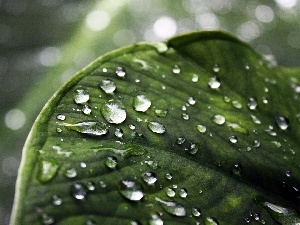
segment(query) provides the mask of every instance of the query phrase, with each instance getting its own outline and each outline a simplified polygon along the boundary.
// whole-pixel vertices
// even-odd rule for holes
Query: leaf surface
[[[102,56],[71,78],[49,101],[37,119],[26,142],[17,187],[12,224],[148,224],[152,225],[167,224],[295,224],[299,223],[299,190],[300,186],[299,151],[300,128],[299,123],[299,70],[275,67],[246,44],[226,34],[219,32],[197,32],[175,37],[164,43],[142,43],[120,49]]]

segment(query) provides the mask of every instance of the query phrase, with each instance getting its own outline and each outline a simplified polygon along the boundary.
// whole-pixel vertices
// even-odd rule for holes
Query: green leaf
[[[165,43],[145,43],[133,45],[104,55],[78,73],[51,98],[37,119],[26,142],[19,174],[13,215],[11,224],[173,224],[296,224],[300,222],[299,212],[300,198],[299,141],[300,135],[299,70],[276,67],[246,44],[226,34],[219,32],[197,32],[175,37]]]

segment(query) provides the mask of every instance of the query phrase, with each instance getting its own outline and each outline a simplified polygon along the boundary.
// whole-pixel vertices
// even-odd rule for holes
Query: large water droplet
[[[86,103],[89,99],[90,96],[89,95],[88,91],[81,89],[77,89],[75,92],[73,98],[74,96],[74,99],[75,103],[79,104]]]
[[[292,172],[290,171],[286,171],[286,175],[287,177],[291,177],[292,176]]]
[[[217,77],[212,77],[209,82],[208,85],[211,87],[209,88],[215,89],[219,88],[221,84],[219,80],[218,81]]]
[[[118,189],[121,195],[127,199],[133,201],[139,201],[143,198],[144,194],[142,191],[141,186],[137,183],[135,181],[129,180],[121,180],[118,185]]]
[[[172,215],[181,217],[186,216],[186,208],[181,205],[175,202],[170,201],[166,201],[159,199],[161,198],[156,197],[155,200],[159,202],[164,210],[170,214]]]
[[[74,124],[65,123],[61,124],[67,128],[67,129],[76,131],[80,133],[86,134],[94,136],[101,136],[107,134],[109,130],[109,126],[106,123],[102,122],[90,121],[88,122],[82,122]]]
[[[214,218],[210,217],[206,217],[204,220],[204,224],[207,225],[219,225],[218,221]]]
[[[101,81],[100,87],[105,93],[110,94],[114,92],[116,88],[116,87],[115,83],[111,80],[109,79],[105,79]]]
[[[151,105],[151,100],[146,97],[147,96],[141,95],[139,95],[135,97],[133,101],[133,106],[136,111],[142,112],[146,112],[149,108]]]
[[[237,132],[243,134],[248,134],[248,130],[240,125],[235,123],[229,123],[228,126],[232,131]]]
[[[119,100],[117,100],[111,99],[104,104],[101,109],[101,112],[106,121],[113,124],[119,124],[125,121],[126,117],[126,112],[123,103]]]
[[[251,110],[255,110],[257,107],[257,102],[255,98],[254,97],[250,97],[248,100],[247,104],[249,109]]]
[[[71,187],[71,193],[74,198],[78,200],[84,200],[87,195],[87,189],[80,183],[74,183]]]
[[[148,128],[153,132],[158,134],[162,134],[166,132],[166,129],[164,125],[158,122],[155,122],[151,121],[153,122],[148,122]]]
[[[224,124],[226,120],[224,116],[220,115],[215,115],[212,119],[213,122],[219,125],[220,125]]]
[[[105,165],[110,169],[115,169],[118,163],[118,162],[117,158],[113,156],[109,156],[105,161]]]
[[[155,173],[153,172],[145,172],[142,176],[143,181],[150,185],[154,184],[157,180],[157,177]]]
[[[206,130],[206,126],[202,125],[197,125],[196,127],[197,131],[199,131],[201,133],[205,133],[207,129]]]
[[[173,69],[172,70],[173,73],[175,74],[179,74],[181,71],[178,65],[174,65]]]
[[[116,74],[117,76],[122,78],[125,77],[126,73],[126,72],[125,68],[121,67],[117,67],[116,70]]]
[[[52,204],[56,206],[57,206],[61,205],[63,201],[62,202],[62,198],[57,195],[53,195],[52,198]]]
[[[38,177],[39,181],[45,183],[43,182],[47,182],[53,179],[56,174],[59,167],[58,164],[52,161],[44,160],[43,159],[40,163],[40,171]]]
[[[281,130],[286,130],[289,126],[289,120],[284,116],[279,116],[277,117],[276,118],[276,122],[278,126]]]

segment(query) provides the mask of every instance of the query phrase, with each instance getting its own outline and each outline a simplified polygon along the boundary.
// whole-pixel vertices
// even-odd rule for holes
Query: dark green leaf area
[[[37,120],[25,149],[23,186],[16,218],[26,224],[148,224],[152,225],[173,224],[299,224],[299,190],[300,186],[299,153],[299,90],[297,93],[299,74],[274,67],[244,43],[222,33],[210,32],[190,34],[172,39],[166,44],[144,44],[128,47],[105,55],[77,74],[54,95]]]

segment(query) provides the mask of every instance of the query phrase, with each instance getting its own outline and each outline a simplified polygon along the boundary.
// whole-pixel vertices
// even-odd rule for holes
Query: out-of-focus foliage
[[[280,65],[299,66],[300,50],[300,3],[296,0],[257,1],[237,0],[185,0],[179,1],[157,0],[145,1],[135,0],[103,1],[55,0],[50,1],[42,0],[0,0],[0,118],[0,191],[5,194],[0,194],[0,224],[7,224],[12,204],[16,174],[20,159],[22,146],[26,136],[38,112],[55,90],[76,71],[103,53],[121,46],[144,40],[153,41],[164,40],[173,35],[192,30],[220,29],[236,35],[243,40],[248,42],[259,51],[265,54],[274,55]]]

